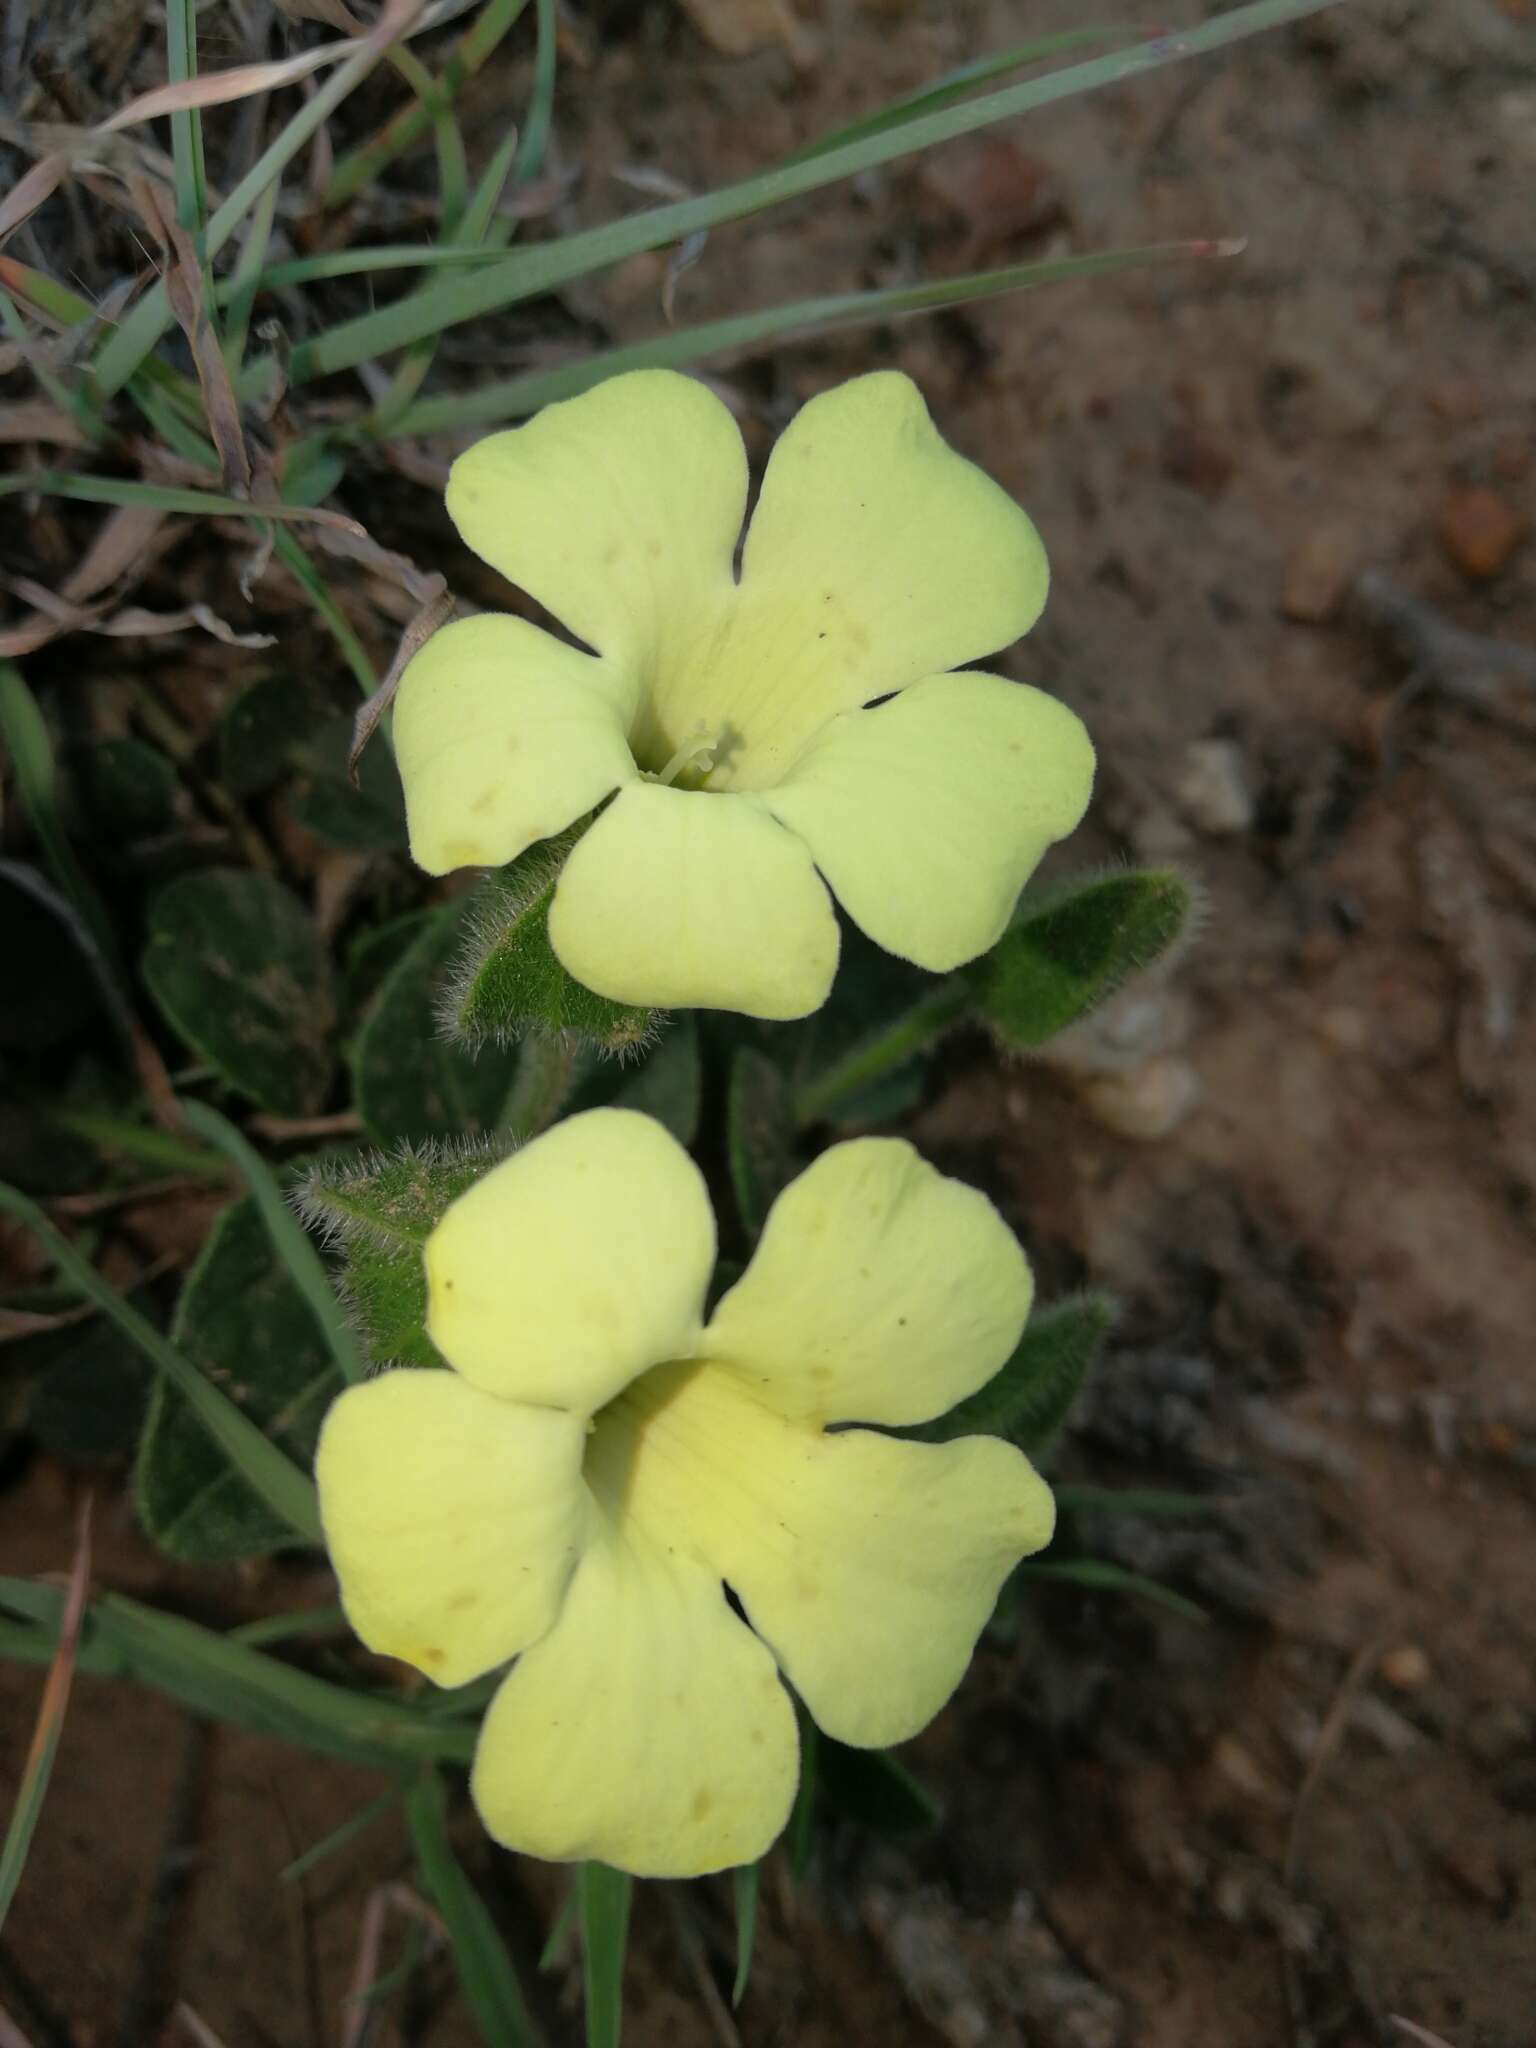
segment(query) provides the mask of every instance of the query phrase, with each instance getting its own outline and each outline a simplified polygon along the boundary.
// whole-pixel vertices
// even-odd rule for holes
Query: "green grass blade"
[[[583,1954],[583,1973],[587,2048],[619,2048],[622,2026],[623,1984],[633,1882],[627,1874],[590,1860],[580,1866],[578,1878]]]
[[[102,1594],[88,1606],[76,1662],[80,1671],[147,1684],[196,1712],[366,1765],[393,1769],[432,1761],[466,1765],[472,1758],[476,1730],[451,1723],[437,1723],[415,1706],[349,1689],[294,1668],[222,1634],[116,1594]],[[31,1664],[51,1660],[64,1596],[57,1588],[14,1578],[0,1578],[0,1609],[27,1617],[26,1625],[0,1624],[0,1653]]]
[[[224,287],[214,291],[215,302],[225,300],[224,356],[232,378],[237,377],[243,360],[252,309],[262,277],[279,195],[279,186],[275,181],[258,197],[236,266]]]
[[[1078,1560],[1027,1562],[1016,1568],[1019,1576],[1070,1583],[1094,1590],[1112,1592],[1141,1598],[1163,1606],[1187,1620],[1203,1625],[1210,1619],[1200,1606],[1157,1581],[1103,1560]]]
[[[283,128],[206,223],[202,252],[205,261],[211,264],[263,192],[280,177],[287,166],[347,96],[381,60],[382,48],[370,45],[343,62]],[[96,360],[91,382],[96,401],[101,404],[118,392],[151,353],[172,320],[164,280],[150,286],[111,334]]]
[[[80,1515],[75,1556],[67,1593],[60,1610],[55,1648],[39,1706],[33,1737],[17,1788],[15,1802],[0,1851],[0,1929],[4,1923],[19,1884],[45,1800],[68,1705],[90,1573],[90,1495],[86,1496]]]
[[[543,2040],[527,2006],[513,1965],[486,1905],[454,1853],[447,1831],[445,1790],[438,1772],[422,1772],[406,1793],[406,1809],[422,1885],[447,1930],[464,1994],[488,2048],[534,2048]]]
[[[171,113],[169,120],[172,145],[177,221],[194,236],[202,230],[206,216],[206,179],[200,111],[194,108]],[[197,76],[196,33],[196,0],[166,0],[167,80],[174,85]]]
[[[974,61],[951,72],[933,84],[897,98],[872,115],[829,132],[785,160],[797,163],[882,133],[913,117],[942,109],[976,87],[1027,65],[1104,43],[1133,41],[1145,35],[1145,30],[1131,23],[1087,26],[1040,37]]]
[[[100,1309],[180,1392],[208,1432],[255,1491],[306,1542],[319,1544],[323,1538],[314,1483],[250,1421],[240,1408],[206,1378],[98,1274],[31,1201],[18,1190],[0,1182],[0,1213],[8,1214],[29,1231],[51,1258],[62,1280]]]
[[[322,1261],[266,1162],[227,1119],[205,1104],[184,1101],[181,1111],[187,1126],[219,1150],[236,1166],[257,1206],[275,1249],[295,1287],[310,1307],[343,1377],[353,1383],[366,1377],[366,1369],[343,1310]]]
[[[52,872],[80,928],[76,933],[115,1011],[127,1009],[121,993],[121,963],[111,922],[101,901],[78,862],[63,829],[58,804],[57,776],[51,739],[44,718],[18,667],[10,661],[0,661],[0,734],[10,755],[21,802]]]
[[[109,505],[144,505],[179,514],[286,521],[313,519],[314,508],[266,501],[257,502],[211,492],[54,470],[41,470],[0,479],[0,497],[33,491],[79,502]]]
[[[337,162],[320,203],[330,209],[346,202],[376,180],[385,167],[425,133],[432,120],[431,109],[419,99],[392,118],[378,134]],[[450,103],[464,82],[482,68],[525,9],[526,0],[492,0],[463,37],[445,65],[437,87],[444,101]]]
[[[1140,268],[1161,262],[1205,257],[1228,248],[1226,244],[1183,242],[1023,263],[921,284],[808,299],[673,331],[558,368],[418,402],[393,423],[395,432],[423,434],[525,416],[554,401],[573,396],[608,377],[633,369],[682,366],[774,340],[924,313],[1071,280]]]
[[[291,379],[296,385],[407,345],[418,338],[536,296],[602,267],[817,190],[885,162],[1089,91],[1121,84],[1176,61],[1214,51],[1266,30],[1320,11],[1334,0],[1252,0],[1175,37],[1160,37],[958,105],[904,120],[892,129],[799,163],[783,165],[705,195],[666,205],[512,255],[482,271],[445,280],[415,298],[345,322],[296,346],[290,361]]]
[[[391,1788],[370,1801],[279,1871],[279,1883],[295,1884],[363,1833],[398,1804],[401,1797],[400,1788]]]
[[[803,1880],[809,1868],[814,1841],[819,1773],[820,1732],[803,1707],[797,1707],[800,1741],[800,1776],[785,1835],[792,1877],[798,1883]]]
[[[275,532],[275,552],[298,580],[315,609],[332,634],[363,695],[372,696],[379,686],[379,678],[367,653],[348,620],[304,550],[292,534],[280,526]]]
[[[733,1894],[737,1941],[737,1961],[731,2000],[733,2009],[739,2006],[748,1987],[754,1950],[761,1876],[761,1864],[737,1866],[733,1872]]]
[[[442,232],[452,235],[468,201],[468,167],[463,138],[452,110],[451,96],[444,94],[432,72],[411,52],[402,46],[390,51],[390,64],[409,85],[428,114],[433,129],[437,158],[439,186],[439,225]]]
[[[520,186],[536,175],[543,161],[551,125],[557,66],[558,28],[557,0],[537,0],[537,41],[532,89],[513,172],[513,185]],[[514,224],[507,222],[509,233]]]

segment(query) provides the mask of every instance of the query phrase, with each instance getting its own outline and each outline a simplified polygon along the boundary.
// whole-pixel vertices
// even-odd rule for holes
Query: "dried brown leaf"
[[[169,516],[158,508],[142,506],[124,506],[113,509],[102,522],[88,551],[61,587],[62,596],[77,602],[92,598],[133,569],[142,570],[149,560],[151,547]]]

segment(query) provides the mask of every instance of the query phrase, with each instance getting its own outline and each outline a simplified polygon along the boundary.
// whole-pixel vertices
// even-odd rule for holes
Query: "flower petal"
[[[1005,930],[1020,891],[1050,844],[1074,829],[1087,806],[1093,778],[1094,753],[1082,723],[1066,706],[1043,692],[982,672],[930,677],[874,710],[846,713],[816,737],[784,783],[761,798],[774,815],[804,838],[836,896],[863,930],[883,948],[932,971],[946,971],[987,951]]]
[[[418,865],[437,875],[465,865],[501,865],[513,859],[532,843],[563,830],[636,773],[625,736],[635,693],[616,670],[514,617],[486,614],[445,626],[412,658],[402,678],[393,713],[396,752],[406,799],[412,854]]]
[[[605,997],[634,1004],[728,1009],[764,1018],[789,1019],[807,1015],[825,1000],[835,975],[840,939],[831,903],[803,843],[772,820],[756,801],[641,783],[626,788],[582,838],[564,865],[551,908],[548,928],[555,953],[573,977]]]
[[[704,669],[679,667],[657,676],[657,699],[663,728],[678,735],[698,723],[735,741],[708,780],[711,790],[771,787],[788,770],[807,741],[835,714],[1000,649],[1028,631],[1043,607],[1049,578],[1043,548],[1029,517],[984,472],[949,448],[935,430],[917,387],[899,373],[883,372],[854,379],[808,402],[774,447],[745,545],[741,582],[727,633]]]
[[[741,436],[727,408],[704,384],[673,371],[645,370],[614,377],[572,400],[550,405],[524,426],[483,438],[454,462],[447,491],[447,510],[470,548],[536,599],[590,646],[627,664],[677,663],[734,591],[733,561],[745,508],[748,471]]]
[[[590,1414],[647,1366],[690,1354],[698,1334],[703,1300],[715,1258],[715,1223],[702,1176],[682,1148],[656,1121],[632,1111],[601,1107],[567,1119],[496,1167],[450,1206],[427,1241],[428,1332],[447,1360],[473,1384],[506,1399]]]
[[[553,1860],[594,1859],[641,1876],[688,1877],[754,1861],[766,1851],[787,1820],[796,1785],[798,1741],[794,1713],[767,1649],[729,1609],[717,1572],[630,1533],[596,1540],[583,1559],[554,1630],[521,1659],[494,1698],[483,1727],[472,1775],[472,1794],[489,1833],[511,1849]]]
[[[973,1436],[942,1445],[903,1442],[858,1429],[828,1435],[769,1411],[734,1373],[706,1363],[664,1368],[637,1381],[598,1423],[597,1448],[606,1456],[628,1429],[625,1506],[634,1523],[715,1567],[736,1595],[818,1724],[835,1738],[863,1747],[903,1741],[925,1726],[958,1685],[1003,1581],[1021,1557],[1048,1542],[1055,1517],[1051,1493],[1019,1450],[997,1439]]]
[[[400,1369],[345,1391],[333,1405],[322,1428],[315,1462],[325,1536],[349,1622],[368,1647],[411,1663],[442,1686],[459,1686],[504,1662],[548,1631],[574,1566],[587,1499],[579,1479],[586,1433],[579,1418],[494,1399],[448,1371]]]
[[[984,1194],[931,1168],[904,1140],[868,1138],[831,1147],[777,1197],[749,1268],[717,1306],[699,1349],[740,1376],[760,1401],[785,1416],[808,1420],[909,1425],[940,1415],[988,1381],[1013,1351],[1024,1328],[1033,1291],[1029,1266],[1015,1236]]]

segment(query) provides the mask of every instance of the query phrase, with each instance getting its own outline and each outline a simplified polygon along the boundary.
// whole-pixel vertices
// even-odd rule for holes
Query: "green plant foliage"
[[[750,1240],[759,1235],[774,1200],[796,1170],[794,1113],[789,1084],[779,1065],[766,1054],[749,1045],[737,1049],[730,1070],[727,1103],[727,1147],[731,1182],[743,1226]]]
[[[221,1213],[185,1283],[173,1321],[172,1342],[302,1468],[308,1470],[322,1412],[343,1385],[324,1336],[277,1254],[255,1202],[243,1199]],[[139,1452],[137,1486],[139,1511],[147,1531],[161,1547],[177,1557],[200,1562],[221,1562],[265,1553],[291,1543],[293,1532],[237,1473],[178,1392],[163,1382],[156,1386]]]
[[[311,1114],[323,1100],[333,1067],[332,1036],[335,1013],[328,956],[304,907],[281,883],[262,873],[210,868],[178,879],[155,898],[143,964],[144,977],[169,1022],[200,1057],[214,1065],[231,1088],[279,1116]]]
[[[510,1958],[487,1906],[455,1854],[448,1834],[446,1793],[440,1773],[427,1769],[417,1777],[406,1794],[406,1810],[423,1889],[437,1910],[448,1936],[463,1992],[486,2042],[496,2048],[540,2048],[544,2037],[533,2021]]]
[[[580,1866],[577,1891],[581,1924],[587,2048],[620,2048],[623,1980],[633,1885],[630,1876],[593,1861]]]
[[[1103,1002],[1135,974],[1166,954],[1184,932],[1196,904],[1192,884],[1172,869],[1105,874],[1024,899],[1016,920],[992,952],[965,971],[977,1007],[1006,1046],[1024,1050],[1039,1045]]]
[[[30,869],[7,863],[0,871],[0,962],[6,963],[5,997],[0,1003],[0,1052],[38,1052],[57,1045],[82,1028],[96,1005],[97,981],[70,927],[56,909],[54,892]]]
[[[118,1329],[101,1319],[91,1319],[31,1337],[9,1348],[9,1367],[33,1378],[27,1420],[37,1439],[56,1456],[71,1462],[91,1463],[120,1456],[130,1450],[145,1416],[149,1377],[141,1357]]]
[[[331,1232],[343,1252],[343,1285],[363,1346],[373,1363],[439,1367],[443,1362],[425,1332],[427,1301],[422,1249],[432,1228],[453,1199],[482,1176],[501,1154],[494,1145],[443,1150],[402,1150],[391,1158],[328,1164],[313,1171],[303,1188],[302,1202],[308,1221]]]
[[[162,752],[133,737],[114,737],[71,748],[65,753],[62,812],[65,829],[73,836],[113,849],[172,828],[178,792],[175,768]]]
[[[609,1001],[574,980],[557,959],[548,937],[548,916],[560,867],[582,827],[535,847],[489,879],[471,904],[467,943],[451,977],[445,1016],[455,1034],[471,1047],[508,1041],[526,1034],[570,1034],[612,1051],[624,1051],[643,1043],[653,1028],[651,1011]]]
[[[973,1433],[1005,1436],[1035,1457],[1048,1449],[1063,1425],[1116,1315],[1113,1302],[1104,1295],[1087,1294],[1067,1299],[1033,1315],[1014,1353],[990,1382],[946,1414],[907,1433],[929,1441],[947,1441]]]
[[[352,724],[314,685],[288,674],[273,674],[251,685],[232,704],[220,724],[219,741],[222,777],[233,793],[243,796],[259,794],[286,778],[291,782],[287,805],[295,822],[326,843],[352,852],[403,849],[407,840],[403,795],[392,752],[383,744],[368,747],[360,757],[355,785],[350,770]]]
[[[354,1098],[369,1136],[381,1143],[418,1142],[455,1133],[476,1138],[496,1125],[514,1082],[518,1061],[516,1048],[491,1043],[474,1055],[462,1043],[445,1038],[439,1019],[441,981],[447,965],[463,945],[464,909],[456,903],[423,919],[409,944],[384,976],[367,1007],[350,1055]]]
[[[327,844],[349,851],[403,850],[406,843],[404,797],[391,748],[379,743],[365,749],[357,762],[357,784],[352,783],[349,766],[352,737],[351,719],[332,715],[292,743],[287,756],[297,778],[288,803],[293,820]]]
[[[932,1832],[943,1816],[936,1798],[907,1767],[890,1751],[855,1749],[821,1735],[819,1763],[819,1791],[829,1807],[879,1834],[908,1836]]]
[[[611,1099],[615,1105],[647,1114],[662,1123],[683,1146],[691,1146],[698,1133],[702,1103],[702,1064],[697,1023],[693,1012],[682,1012],[669,1020],[659,1041],[640,1066],[627,1071]]]
[[[736,1968],[732,1991],[732,2006],[738,2008],[748,1987],[755,1944],[762,1864],[756,1863],[736,1867],[732,1874],[737,1943]]]

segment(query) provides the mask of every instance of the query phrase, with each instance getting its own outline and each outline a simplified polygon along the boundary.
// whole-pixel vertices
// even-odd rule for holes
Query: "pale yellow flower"
[[[1045,848],[1075,827],[1088,801],[1094,755],[1079,720],[1051,696],[989,674],[945,672],[1010,644],[1036,621],[1048,588],[1045,556],[1030,520],[996,484],[940,440],[911,381],[893,372],[860,377],[806,404],[774,449],[736,573],[749,476],[741,437],[727,408],[702,384],[670,371],[619,376],[471,448],[452,468],[447,507],[466,541],[594,651],[585,653],[516,618],[485,614],[445,628],[409,664],[395,707],[395,735],[415,859],[431,872],[505,863],[614,797],[566,863],[550,910],[549,937],[568,972],[597,993],[629,1004],[726,1008],[773,1019],[807,1015],[827,997],[840,946],[829,890],[876,944],[931,971],[947,971],[994,945]]]
[[[324,1526],[349,1619],[366,1643],[456,1687],[517,1658],[492,1701],[479,1740],[471,1788],[488,1831],[507,1846],[551,1859],[594,1859],[643,1875],[691,1875],[756,1859],[783,1828],[798,1780],[797,1726],[786,1680],[828,1734],[860,1747],[898,1743],[922,1729],[958,1685],[1006,1574],[1052,1532],[1052,1495],[1019,1450],[988,1437],[928,1445],[842,1424],[905,1426],[938,1416],[990,1379],[1016,1345],[1030,1305],[1031,1275],[1018,1243],[982,1194],[937,1174],[902,1140],[860,1139],[828,1150],[778,1198],[749,1269],[704,1321],[716,1230],[699,1170],[660,1125],[633,1112],[602,1108],[567,1120],[494,1169],[449,1208],[428,1242],[429,1330],[452,1370],[397,1369],[342,1394],[324,1424],[316,1463]]]

